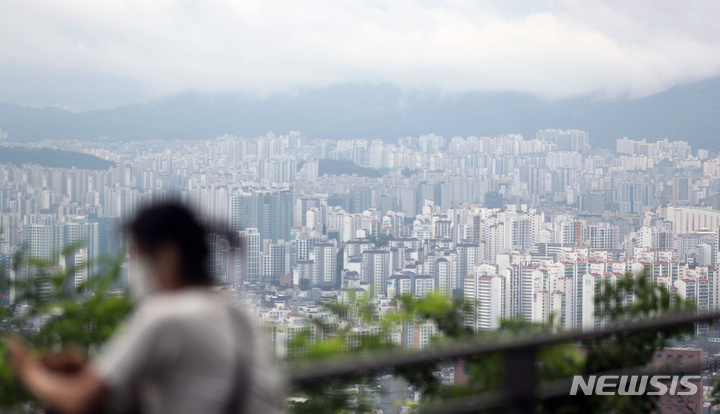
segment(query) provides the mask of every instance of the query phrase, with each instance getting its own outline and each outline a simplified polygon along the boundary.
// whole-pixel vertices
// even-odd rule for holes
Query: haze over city
[[[713,1],[519,1],[421,0],[373,1],[183,0],[94,2],[73,0],[1,4],[0,16],[0,352],[10,356],[0,362],[0,410],[22,407],[22,412],[88,412],[99,407],[148,406],[153,413],[299,412],[448,413],[496,409],[511,412],[709,412],[720,407],[720,30],[720,3]]]
[[[216,92],[238,91],[260,97],[352,82],[389,83],[408,90],[439,91],[449,96],[466,92],[521,92],[548,99],[590,96],[599,99],[638,98],[720,75],[720,33],[714,18],[720,13],[718,2],[628,1],[583,2],[575,1],[418,1],[372,2],[192,1],[111,1],[101,3],[75,0],[61,3],[46,1],[6,4],[0,17],[0,76],[5,80],[0,87],[0,100],[20,104],[87,110],[141,102],[187,91]]]

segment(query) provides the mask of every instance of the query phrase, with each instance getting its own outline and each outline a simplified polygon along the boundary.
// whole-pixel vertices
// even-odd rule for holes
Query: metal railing
[[[509,342],[489,342],[485,339],[477,338],[439,345],[428,349],[417,351],[394,350],[369,354],[356,354],[350,357],[338,357],[325,359],[320,363],[299,364],[289,373],[290,384],[296,386],[316,384],[333,379],[340,379],[384,373],[394,368],[410,367],[415,365],[448,361],[493,354],[503,354],[505,373],[523,373],[523,375],[507,375],[500,390],[473,396],[444,400],[438,405],[427,405],[422,411],[429,413],[470,413],[482,410],[502,408],[508,413],[525,413],[534,411],[540,401],[555,397],[567,396],[570,389],[571,377],[540,385],[537,375],[538,352],[544,347],[566,343],[577,343],[584,340],[668,329],[703,322],[720,320],[720,312],[701,315],[687,314],[651,319],[628,324],[618,324],[598,330],[585,332],[569,331],[545,336],[520,339]],[[667,369],[650,370],[646,367],[633,367],[618,372],[629,374],[637,373],[652,374],[668,373]],[[686,367],[672,370],[676,374],[698,372],[702,367]]]

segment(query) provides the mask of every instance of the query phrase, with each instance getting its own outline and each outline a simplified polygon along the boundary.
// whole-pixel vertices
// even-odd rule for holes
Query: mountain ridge
[[[613,148],[615,140],[626,136],[636,139],[683,139],[698,147],[720,151],[720,78],[674,88],[642,99],[614,101],[602,101],[589,98],[575,98],[549,102],[522,93],[469,93],[447,96],[437,92],[409,92],[389,84],[345,84],[268,97],[263,99],[232,93],[210,95],[190,92],[148,102],[77,113],[54,108],[32,108],[0,102],[0,130],[6,131],[10,141],[27,142],[48,139],[205,139],[228,133],[248,137],[262,135],[271,130],[282,132],[298,130],[310,138],[332,139],[355,138],[379,138],[388,140],[431,133],[447,136],[486,136],[517,133],[531,139],[537,130],[546,128],[581,129],[590,132],[592,146]]]

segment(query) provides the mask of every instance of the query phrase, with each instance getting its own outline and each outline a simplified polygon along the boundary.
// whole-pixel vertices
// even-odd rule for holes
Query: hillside
[[[532,138],[536,130],[545,128],[582,129],[590,132],[592,146],[613,148],[616,139],[626,136],[636,139],[684,139],[697,146],[720,151],[720,79],[679,87],[638,100],[606,101],[583,98],[547,102],[528,95],[513,93],[470,93],[448,97],[439,93],[410,93],[391,85],[347,84],[261,99],[234,94],[208,95],[189,93],[147,103],[79,113],[74,113],[52,108],[38,109],[0,103],[0,129],[8,132],[8,139],[23,142],[45,139],[93,139],[101,137],[116,139],[195,139],[212,138],[226,133],[250,137],[264,134],[271,130],[281,134],[295,129],[312,139],[375,138],[394,140],[399,137],[433,133],[446,136],[489,135],[516,133]]]
[[[0,164],[6,164],[20,166],[24,164],[33,164],[45,167],[66,168],[72,168],[96,170],[106,170],[116,164],[114,162],[108,161],[92,155],[82,153],[46,148],[31,148],[0,146]]]

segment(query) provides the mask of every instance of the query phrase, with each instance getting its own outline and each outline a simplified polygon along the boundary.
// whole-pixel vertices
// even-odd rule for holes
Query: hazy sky
[[[0,100],[35,105],[66,105],[84,109],[130,103],[190,90],[209,91],[240,91],[261,94],[275,93],[347,82],[388,82],[412,89],[430,88],[450,93],[470,91],[521,91],[552,99],[586,94],[606,98],[645,96],[681,84],[718,76],[720,69],[720,4],[717,0],[649,0],[569,1],[371,0],[233,0],[77,0],[51,1],[27,0],[0,2]]]

